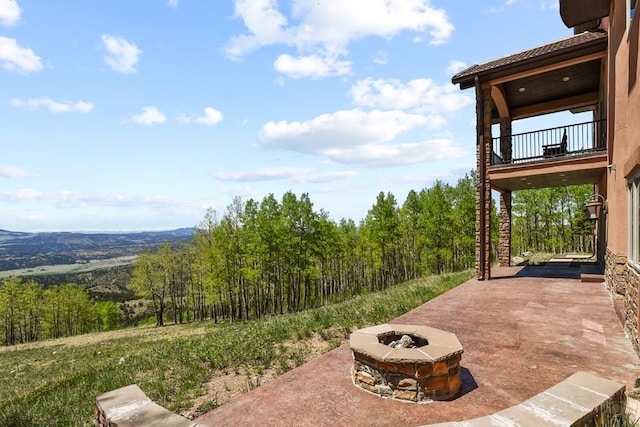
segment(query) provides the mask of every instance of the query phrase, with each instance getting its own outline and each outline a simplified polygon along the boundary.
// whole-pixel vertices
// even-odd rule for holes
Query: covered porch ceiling
[[[597,105],[600,99],[599,95],[604,68],[603,61],[606,55],[607,43],[607,33],[600,31],[583,33],[552,43],[471,67],[459,73],[452,78],[452,82],[464,89],[476,86],[476,77],[482,86],[490,88],[493,102],[492,117],[494,122],[501,118],[508,118],[515,120],[560,111],[578,109]]]

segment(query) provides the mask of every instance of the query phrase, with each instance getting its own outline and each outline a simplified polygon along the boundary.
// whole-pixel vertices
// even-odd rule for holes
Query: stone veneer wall
[[[460,369],[461,353],[453,353],[443,360],[431,363],[410,361],[390,362],[378,360],[360,353],[353,352],[354,359],[352,371],[352,377],[354,384],[365,390],[386,398],[419,403],[451,399],[460,391],[462,384]]]
[[[478,140],[476,146],[478,179],[476,193],[476,278],[486,280],[490,279],[491,259],[491,209],[492,203],[490,182],[487,171],[491,164],[492,148],[492,135],[491,125],[493,102],[491,96],[491,88],[487,86],[476,92],[476,99],[482,99],[482,105],[476,104],[477,136]],[[481,214],[481,204],[484,211],[484,219]],[[484,238],[484,246],[480,243]],[[486,173],[482,176],[483,169]]]
[[[512,194],[509,190],[500,194],[499,234],[499,242],[498,253],[499,265],[506,267],[510,266],[511,260],[511,236],[512,226],[511,222],[512,218]]]
[[[623,305],[621,315],[624,329],[627,334],[637,353],[640,354],[640,340],[638,334],[639,327],[638,322],[638,294],[640,283],[640,279],[639,275],[633,268],[628,265],[626,256],[618,255],[607,248],[605,256],[605,280],[607,288],[614,298],[622,301]]]

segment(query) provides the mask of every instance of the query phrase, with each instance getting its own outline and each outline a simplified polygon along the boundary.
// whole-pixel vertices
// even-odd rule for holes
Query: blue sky
[[[167,229],[197,225],[210,206],[222,214],[234,196],[260,200],[271,192],[279,199],[284,192],[308,193],[316,210],[323,209],[333,218],[363,219],[380,191],[392,192],[401,204],[411,189],[419,190],[439,179],[453,184],[475,166],[474,94],[451,85],[451,76],[462,68],[572,35],[560,20],[557,0],[520,0],[450,1],[438,0],[138,0],[84,1],[0,0],[0,228],[19,231]]]

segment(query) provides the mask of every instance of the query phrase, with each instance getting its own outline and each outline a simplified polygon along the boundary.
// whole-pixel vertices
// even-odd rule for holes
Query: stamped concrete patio
[[[351,377],[352,356],[347,344],[321,356],[242,396],[198,418],[198,422],[219,426],[411,426],[447,421],[459,421],[491,414],[524,401],[570,376],[577,371],[585,371],[625,384],[629,390],[640,375],[640,361],[626,337],[614,310],[613,302],[603,283],[584,283],[579,281],[579,269],[567,263],[554,263],[545,267],[514,267],[493,269],[493,279],[489,281],[471,280],[392,321],[396,324],[425,325],[455,333],[464,349],[461,365],[463,383],[461,393],[453,400],[419,404],[400,402],[381,398],[354,386]]]

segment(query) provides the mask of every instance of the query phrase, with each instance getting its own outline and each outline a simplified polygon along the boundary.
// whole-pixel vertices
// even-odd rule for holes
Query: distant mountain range
[[[9,270],[26,269],[48,265],[87,263],[91,261],[136,255],[145,249],[150,247],[154,248],[168,241],[172,242],[187,241],[193,236],[194,228],[182,228],[168,231],[158,231],[115,233],[44,232],[33,233],[8,231],[0,229],[0,272]]]

